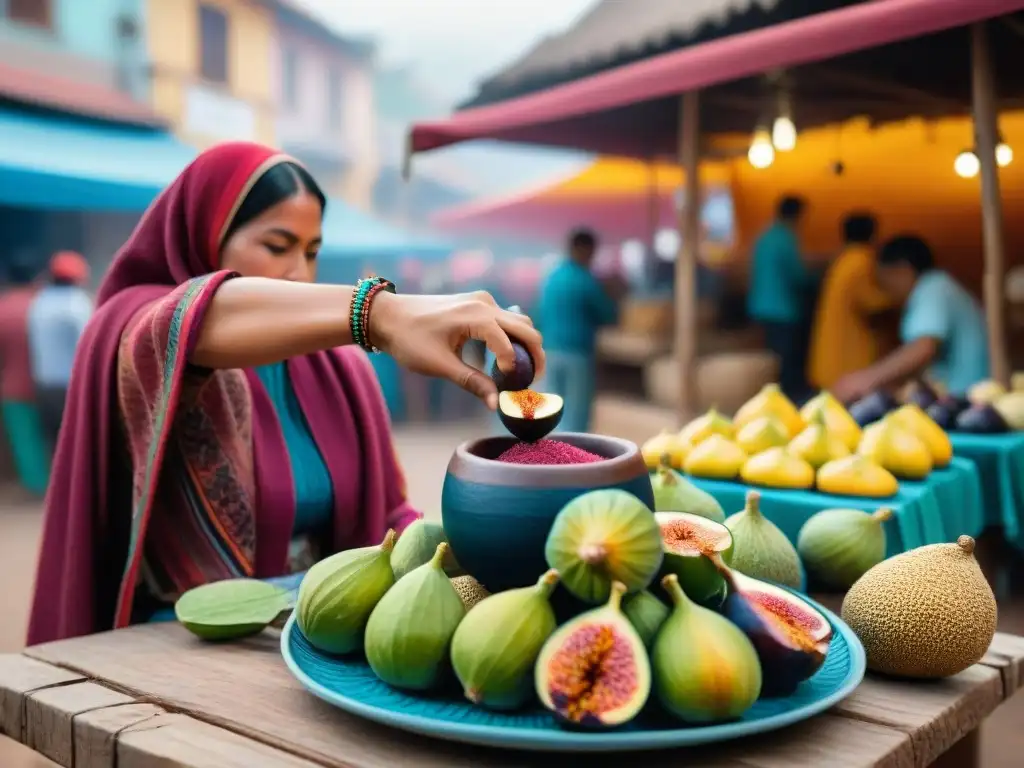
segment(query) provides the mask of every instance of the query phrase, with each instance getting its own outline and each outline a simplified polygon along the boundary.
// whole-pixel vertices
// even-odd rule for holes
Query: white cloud
[[[370,35],[378,40],[385,61],[414,64],[423,80],[451,98],[461,98],[471,94],[476,83],[520,55],[545,35],[560,31],[571,24],[595,0],[293,0],[343,32]]]

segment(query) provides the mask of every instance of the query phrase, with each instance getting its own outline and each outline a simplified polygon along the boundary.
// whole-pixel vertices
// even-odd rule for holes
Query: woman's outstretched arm
[[[239,277],[225,281],[217,290],[203,316],[189,362],[196,366],[215,369],[253,367],[353,343],[349,320],[353,287],[290,282],[264,278]],[[470,338],[483,341],[495,356],[501,370],[510,371],[516,363],[511,338],[523,343],[534,359],[538,377],[543,374],[544,360],[541,338],[528,317],[499,308],[489,293],[481,292],[445,296],[377,294],[371,305],[367,331],[370,342],[393,356],[399,364],[415,372],[450,380],[484,400],[492,409],[497,405],[497,394],[491,378],[461,360],[461,348]]]
[[[217,290],[203,318],[190,360],[193,365],[212,369],[249,368],[352,343],[349,315],[353,293],[352,286],[301,283],[255,277],[239,277],[227,281]]]

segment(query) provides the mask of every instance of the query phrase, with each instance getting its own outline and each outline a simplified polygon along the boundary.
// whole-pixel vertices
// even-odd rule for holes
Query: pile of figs
[[[624,490],[602,489],[583,494],[567,504],[554,520],[546,546],[547,569],[534,584],[493,594],[460,572],[439,525],[417,521],[397,539],[391,531],[380,545],[339,553],[311,568],[301,585],[294,617],[298,627],[311,645],[328,654],[362,654],[377,677],[394,688],[414,692],[441,692],[456,684],[474,705],[500,712],[542,705],[565,725],[606,728],[624,725],[649,708],[688,724],[716,723],[740,718],[759,698],[789,696],[824,664],[833,630],[825,616],[792,590],[742,572],[732,563],[743,551],[729,526],[706,517],[682,512],[655,512]],[[566,601],[581,607],[560,624],[551,598],[564,589]]]

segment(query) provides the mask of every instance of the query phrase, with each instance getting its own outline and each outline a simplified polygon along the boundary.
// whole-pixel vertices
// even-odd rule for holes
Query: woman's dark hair
[[[803,212],[806,205],[805,200],[798,196],[792,195],[788,195],[781,198],[777,205],[777,217],[784,221],[794,221],[799,218]]]
[[[843,223],[843,233],[844,241],[848,243],[868,243],[872,241],[877,231],[877,221],[874,216],[865,213],[848,214]]]
[[[934,268],[934,259],[931,249],[922,238],[912,235],[903,235],[892,238],[883,245],[878,255],[878,262],[880,266],[896,266],[900,264],[905,264],[909,266],[919,275],[924,273]]]
[[[301,165],[289,161],[272,166],[256,181],[240,205],[225,234],[225,241],[233,235],[237,230],[277,204],[303,191],[312,195],[318,200],[322,213],[326,207],[326,196],[311,174]]]

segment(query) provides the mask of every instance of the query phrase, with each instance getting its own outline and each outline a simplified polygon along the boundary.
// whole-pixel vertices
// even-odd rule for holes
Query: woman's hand
[[[369,341],[395,358],[397,363],[414,372],[450,380],[483,400],[493,411],[497,406],[497,390],[490,376],[462,361],[462,348],[469,339],[481,340],[495,356],[499,369],[510,372],[516,361],[510,337],[524,345],[534,360],[537,379],[543,375],[545,360],[541,336],[527,316],[500,308],[488,292],[479,292],[451,295],[397,295],[385,292],[378,293],[371,307],[368,326]]]

